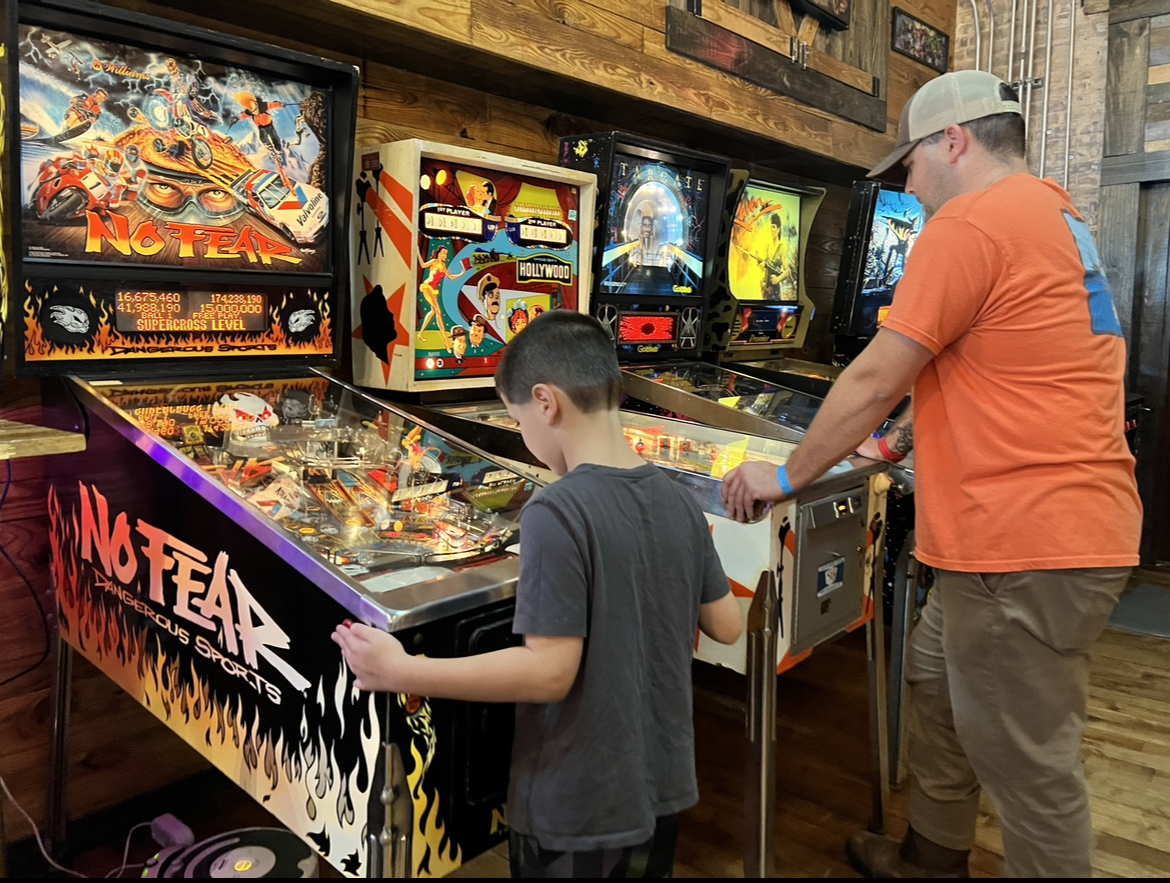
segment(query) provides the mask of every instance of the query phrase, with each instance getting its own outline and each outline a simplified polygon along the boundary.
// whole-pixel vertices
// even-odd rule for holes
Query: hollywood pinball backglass
[[[415,336],[415,380],[492,376],[507,344],[541,313],[554,309],[578,309],[579,297],[579,192],[576,186],[424,157],[419,176],[418,271]],[[359,238],[359,263],[365,236]]]

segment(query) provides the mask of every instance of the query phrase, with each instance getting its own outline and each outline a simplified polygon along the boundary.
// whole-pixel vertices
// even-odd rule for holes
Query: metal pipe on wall
[[[1070,151],[1071,141],[1072,115],[1073,76],[1074,70],[1077,0],[1070,0],[1068,79],[1066,101],[1066,118],[1062,185],[1066,191],[1069,185]]]
[[[1018,0],[1011,0],[1011,7],[1009,29],[1009,44],[1007,52],[1007,67],[1005,80],[1011,82],[1014,78],[1014,69],[1015,35],[1018,6]]]
[[[988,15],[989,27],[988,41],[987,64],[986,70],[990,73],[994,73],[993,68],[994,59],[995,15],[992,0],[985,0]]]
[[[974,58],[975,56],[975,69],[980,71],[982,58],[981,29],[981,23],[978,11],[977,0],[969,0],[972,10],[974,25],[975,47]]]
[[[1012,75],[1012,82],[1019,82],[1024,80],[1024,64],[1027,60],[1027,12],[1032,0],[1024,0],[1024,4],[1020,8],[1020,36],[1019,47],[1012,49],[1016,55],[1016,69]],[[1021,99],[1023,96],[1023,84],[1019,86]]]
[[[1026,109],[1026,85],[1024,78],[1027,50],[1027,28],[1030,0],[1022,0],[1020,11],[1019,34],[1019,43],[1012,46],[1013,62],[1009,80],[1017,91],[1021,104],[1021,112],[1025,122],[1025,136],[1027,136],[1028,124]]]
[[[1054,0],[1048,0],[1047,11],[1045,56],[1043,80],[1044,84],[1044,99],[1042,116],[1041,131],[1039,169],[1039,177],[1043,178],[1046,170],[1046,156],[1049,112],[1052,43]]]
[[[1028,53],[1026,79],[1026,132],[1032,131],[1031,118],[1035,75],[1035,67],[1036,31],[1038,15],[1039,0],[1032,0],[1031,15],[1029,25]]]

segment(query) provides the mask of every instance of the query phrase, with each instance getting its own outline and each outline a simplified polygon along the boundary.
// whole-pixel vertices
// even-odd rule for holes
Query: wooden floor
[[[1107,631],[1095,649],[1084,757],[1095,830],[1094,872],[1097,876],[1170,877],[1170,641]],[[821,877],[858,877],[846,860],[844,838],[865,825],[869,810],[864,683],[864,642],[858,634],[819,652],[780,680],[780,783],[776,867],[778,876]],[[696,731],[701,803],[682,817],[676,877],[742,876],[742,723],[722,694],[699,689],[696,702]],[[985,798],[971,864],[973,877],[1002,876],[1003,850],[1000,826]],[[464,866],[458,877],[508,877],[506,844]],[[906,830],[906,792],[894,792],[888,819],[889,834],[899,838]]]
[[[1170,877],[1170,641],[1108,631],[1095,649],[1085,758],[1096,832],[1095,871],[1100,876]],[[857,876],[845,860],[844,838],[865,825],[869,809],[864,637],[857,633],[819,651],[780,680],[778,837],[776,870],[779,876],[818,877]],[[696,734],[701,803],[682,817],[676,877],[721,877],[742,875],[742,808],[743,724],[727,682],[713,682],[706,671],[696,698]],[[79,849],[72,866],[99,876],[119,864],[122,838],[130,824],[168,810],[191,824],[199,838],[240,826],[278,823],[214,770],[155,798],[142,798],[73,825],[70,840]],[[971,865],[974,877],[1002,875],[1002,840],[994,814],[983,812]],[[457,877],[508,877],[506,845],[465,865]],[[14,876],[35,874],[41,868],[25,840],[12,850],[10,871]],[[905,793],[894,793],[888,821],[890,836],[900,837],[906,828]],[[142,835],[131,849],[131,861],[141,861],[154,850]],[[325,867],[321,876],[337,876]]]

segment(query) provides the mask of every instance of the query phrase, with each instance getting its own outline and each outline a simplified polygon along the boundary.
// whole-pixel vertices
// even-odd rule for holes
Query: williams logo
[[[532,257],[519,260],[517,266],[517,281],[521,283],[540,282],[551,282],[563,285],[571,285],[574,277],[574,267],[572,263],[551,255],[537,255]]]

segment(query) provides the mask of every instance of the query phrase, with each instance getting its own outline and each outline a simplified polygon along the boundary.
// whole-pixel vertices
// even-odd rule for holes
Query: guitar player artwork
[[[740,301],[797,302],[799,298],[799,262],[800,196],[775,190],[759,188],[749,184],[745,196],[739,200],[733,222],[729,260],[729,272],[733,294]]]

